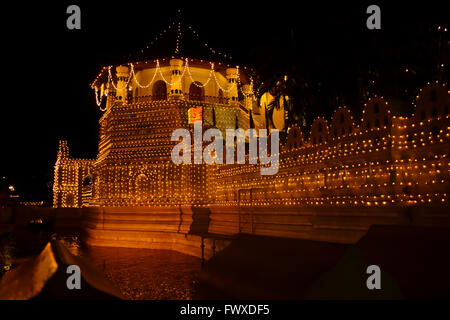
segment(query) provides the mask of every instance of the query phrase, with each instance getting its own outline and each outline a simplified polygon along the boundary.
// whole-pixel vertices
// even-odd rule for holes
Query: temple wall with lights
[[[200,116],[205,128],[216,127],[225,134],[225,129],[238,127],[249,128],[250,113],[255,101],[251,88],[251,80],[238,68],[192,59],[172,59],[166,60],[149,61],[120,66],[104,68],[102,72],[93,84],[96,94],[97,102],[104,113],[100,120],[100,131],[99,152],[96,160],[85,161],[59,155],[55,168],[54,207],[85,206],[169,206],[174,204],[203,205],[208,204],[211,175],[205,165],[174,165],[170,156],[174,143],[170,140],[173,130],[180,128],[193,128],[188,115],[191,109],[201,109]],[[244,101],[238,101],[238,86],[245,86],[246,94]],[[253,124],[262,129],[265,124],[255,119]],[[68,148],[66,142],[61,142],[60,149]],[[62,172],[66,175],[64,179],[57,179]],[[76,200],[72,201],[72,195]]]
[[[396,116],[391,113],[388,101],[381,97],[374,97],[364,105],[362,119],[357,123],[348,109],[341,107],[336,110],[329,121],[320,117],[312,123],[308,140],[298,126],[287,129],[287,138],[280,148],[280,170],[276,176],[261,176],[258,165],[174,165],[169,157],[174,144],[170,138],[173,131],[179,128],[193,129],[188,115],[189,110],[200,107],[204,130],[215,126],[224,133],[227,128],[266,128],[265,111],[272,98],[267,92],[258,100],[253,91],[251,78],[237,67],[190,59],[170,59],[132,63],[114,68],[105,66],[92,85],[95,90],[97,102],[104,113],[100,120],[100,136],[98,157],[94,160],[71,159],[68,154],[67,142],[61,142],[55,167],[54,207],[105,206],[109,207],[164,206],[182,205],[235,207],[240,206],[383,207],[446,204],[448,197],[449,160],[449,95],[446,85],[436,83],[427,85],[417,97],[415,113],[409,117]],[[283,109],[273,118],[275,126],[283,130],[285,113]]]
[[[426,85],[417,98],[415,113],[410,117],[393,116],[390,111],[388,101],[380,97],[372,98],[365,104],[361,121],[358,126],[347,108],[339,108],[334,112],[330,123],[321,117],[314,121],[307,142],[298,127],[288,128],[287,140],[280,152],[280,170],[276,176],[259,176],[259,168],[255,165],[226,165],[217,167],[216,180],[221,182],[217,184],[215,204],[226,206],[248,205],[257,206],[276,206],[359,207],[405,206],[426,205],[446,205],[448,200],[450,163],[448,157],[450,147],[449,94],[446,86],[437,83]]]

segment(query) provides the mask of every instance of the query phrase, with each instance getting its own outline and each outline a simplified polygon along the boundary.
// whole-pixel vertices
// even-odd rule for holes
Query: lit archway
[[[158,81],[156,81],[152,88],[152,100],[166,100],[167,98],[167,89],[166,84],[164,81],[160,80]]]
[[[200,86],[202,86],[203,85],[199,82],[197,81],[192,83],[191,84],[189,90],[189,100],[200,101],[204,101],[204,88]]]

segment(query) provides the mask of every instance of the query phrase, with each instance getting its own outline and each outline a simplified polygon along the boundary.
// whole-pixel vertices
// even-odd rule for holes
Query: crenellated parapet
[[[286,143],[281,147],[280,158],[280,168],[278,174],[264,177],[260,175],[258,165],[229,165],[217,168],[217,180],[222,182],[217,185],[216,204],[228,206],[237,205],[239,201],[245,203],[251,200],[239,199],[237,190],[252,190],[252,205],[333,206],[391,206],[444,205],[448,202],[450,170],[448,159],[450,148],[450,122],[448,110],[449,96],[446,84],[430,84],[418,95],[416,110],[412,116],[392,116],[388,101],[381,97],[373,97],[364,106],[361,122],[357,125],[349,110],[343,107],[338,108],[332,115],[330,125],[325,118],[317,118],[312,124],[308,139],[304,139],[304,134],[297,125],[288,129]]]
[[[224,206],[248,205],[255,206],[348,206],[355,207],[445,205],[448,201],[450,170],[448,159],[450,148],[449,93],[446,85],[437,83],[429,84],[421,90],[415,101],[415,112],[411,115],[399,115],[392,110],[388,98],[374,96],[363,105],[361,119],[357,122],[347,107],[338,107],[329,119],[319,117],[312,122],[309,133],[296,126],[288,127],[286,141],[280,146],[279,169],[275,175],[261,176],[261,164],[220,164],[216,165],[174,164],[171,159],[171,152],[176,142],[171,140],[172,133],[178,128],[186,128],[192,133],[193,125],[189,120],[189,112],[201,112],[202,130],[213,127],[224,133],[226,129],[274,127],[268,119],[267,109],[274,98],[268,93],[264,94],[257,109],[251,82],[236,68],[215,65],[204,62],[173,59],[162,63],[142,66],[132,64],[129,69],[117,67],[115,103],[101,116],[99,150],[96,160],[79,160],[70,157],[67,142],[61,142],[55,167],[54,206],[108,206],[117,207],[190,205],[197,206],[215,205]],[[238,90],[242,90],[243,100],[238,102]],[[136,99],[149,93],[150,99]],[[209,100],[209,94],[215,95],[215,99]],[[121,101],[126,92],[128,98]]]

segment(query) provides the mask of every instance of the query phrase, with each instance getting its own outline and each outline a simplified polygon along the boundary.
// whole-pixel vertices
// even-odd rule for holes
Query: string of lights
[[[112,79],[111,70],[111,66],[109,66],[108,69],[108,84],[111,83],[115,90],[117,90],[117,86],[114,83]],[[128,86],[131,80],[131,78],[132,77],[128,76],[128,80],[126,86]]]
[[[238,86],[240,91],[244,97],[244,98],[248,98],[250,97],[255,101],[257,101],[257,99],[255,95],[253,94],[247,94],[243,91],[242,86],[242,84],[240,80],[239,67],[238,65],[237,67],[237,78]],[[252,89],[253,87],[253,80],[254,79],[250,78],[250,83]]]
[[[211,67],[208,78],[204,84],[200,84],[192,77],[191,69],[189,65],[188,58],[185,58],[185,64],[182,72],[180,76],[176,81],[172,82],[166,79],[162,71],[159,60],[156,60],[156,64],[154,73],[150,82],[144,85],[137,78],[134,64],[129,62],[130,71],[126,86],[130,85],[131,79],[139,88],[145,89],[149,87],[154,83],[157,74],[159,74],[161,78],[167,85],[172,86],[182,81],[182,80],[187,72],[189,78],[194,85],[201,88],[206,87],[213,78],[217,86],[224,92],[230,92],[235,86],[242,86],[239,77],[239,67],[237,66],[238,83],[232,83],[228,88],[224,88],[220,83],[219,79],[217,78],[216,73],[214,66],[214,63],[210,63]],[[107,89],[99,100],[98,96],[98,89],[95,85],[94,87],[97,105],[100,106],[103,96],[108,94],[110,84],[116,91],[118,88],[117,84],[114,83],[113,78],[111,71],[112,66],[108,66],[108,74],[107,85],[108,91]],[[246,98],[250,96],[244,93],[240,87],[241,91]],[[256,102],[256,98],[253,94],[253,98]],[[253,80],[251,80],[251,84],[253,85]]]
[[[147,88],[152,84],[155,79],[159,69],[159,60],[157,60],[155,71],[151,80],[147,85],[142,85],[137,79],[134,68],[134,64],[132,63],[130,63],[131,69],[131,73],[130,73],[133,78],[134,81],[138,86],[139,87],[143,89]]]
[[[179,53],[181,37],[182,37],[181,24],[182,23],[178,22],[177,33],[176,43],[175,54],[178,54]]]
[[[187,67],[188,74],[190,79],[195,86],[202,88],[206,86],[210,81],[212,77],[211,76],[212,73],[215,73],[214,66],[213,62],[212,64],[211,62],[211,69],[209,74],[208,77],[207,81],[202,85],[198,84],[193,78],[189,67]],[[188,62],[186,59],[186,66],[188,66]]]
[[[208,43],[204,42],[201,41],[201,39],[197,31],[193,29],[193,27],[192,26],[188,26],[188,28],[200,42],[202,42],[204,46],[212,53],[214,54],[218,54],[218,55],[223,57],[226,58],[232,59],[232,57],[226,54],[214,49],[211,47],[210,47]]]
[[[148,46],[140,50],[140,53],[144,53],[144,50],[148,49],[152,46],[160,39],[169,31],[173,29],[176,24],[176,21],[174,21],[168,25],[165,29],[155,36]],[[131,56],[131,55],[132,54],[128,55]]]
[[[95,94],[96,102],[97,106],[100,106],[102,102],[104,95],[101,96],[99,101],[98,94],[98,90],[96,86],[95,88]]]

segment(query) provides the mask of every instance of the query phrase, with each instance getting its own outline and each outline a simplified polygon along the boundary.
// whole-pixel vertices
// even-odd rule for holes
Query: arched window
[[[71,193],[70,193],[66,195],[65,203],[67,207],[73,207],[75,203],[75,199],[73,194]]]
[[[433,118],[437,118],[438,114],[437,108],[435,107],[433,107],[432,110],[432,116]]]
[[[375,102],[373,112],[374,114],[378,114],[379,112],[379,105],[380,104],[376,103]]]
[[[200,101],[204,101],[204,91],[201,83],[199,82],[191,83],[189,90],[189,100]]]
[[[158,81],[156,81],[152,89],[152,100],[166,100],[167,98],[167,89],[166,84],[164,81],[160,80]]]
[[[375,120],[375,127],[378,127],[376,128],[380,127],[380,122],[378,118],[376,119]]]
[[[431,90],[429,98],[430,102],[436,102],[437,98],[437,94],[436,90]]]

